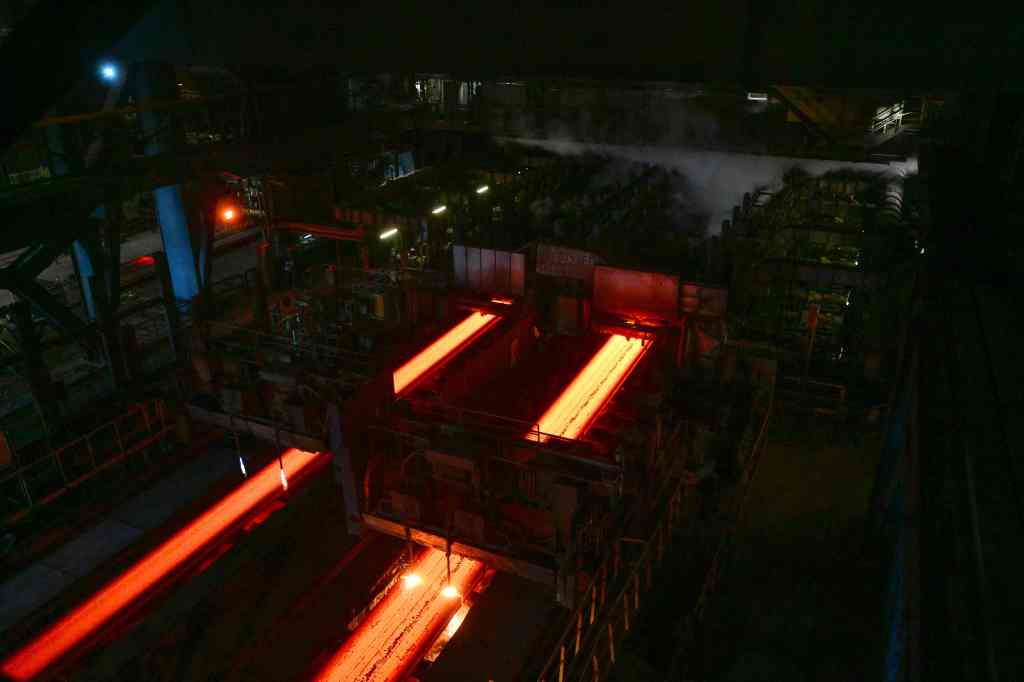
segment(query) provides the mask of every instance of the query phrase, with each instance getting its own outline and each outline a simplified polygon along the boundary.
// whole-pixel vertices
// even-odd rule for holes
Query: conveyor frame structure
[[[363,488],[363,522],[370,528],[439,549],[457,546],[456,552],[485,561],[489,565],[553,587],[558,601],[570,604],[575,598],[572,578],[564,568],[568,548],[582,545],[573,517],[581,493],[611,500],[622,493],[625,463],[582,439],[658,341],[654,335],[627,330],[593,337],[597,345],[538,421],[517,419],[465,408],[411,391],[402,398],[410,409],[370,428],[371,452],[377,453],[367,467]],[[502,532],[504,520],[495,527],[492,513],[470,501],[497,493],[496,484],[508,489],[510,480],[513,488],[526,486],[528,494],[551,500],[539,511],[546,519],[534,527],[550,528],[550,540],[530,539],[512,544],[497,542],[491,531]],[[425,461],[433,482],[428,484],[434,491],[422,499],[415,491],[417,461]],[[431,500],[441,495],[452,498],[444,520],[425,512]],[[405,473],[398,483],[404,490],[396,490],[380,472],[398,464]],[[565,423],[556,424],[557,416],[571,413]],[[479,376],[480,361],[473,368]]]

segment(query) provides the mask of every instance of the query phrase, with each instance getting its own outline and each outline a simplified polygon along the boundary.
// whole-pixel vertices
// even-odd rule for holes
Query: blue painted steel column
[[[95,273],[90,257],[80,241],[74,241],[72,248],[72,255],[76,272],[79,280],[82,298],[89,320],[97,320],[97,313],[92,290],[92,279]]]
[[[165,252],[171,277],[174,294],[176,299],[191,300],[198,294],[199,288],[193,252],[179,185],[157,188],[153,193]]]
[[[199,285],[195,262],[180,185],[170,185],[153,190],[153,195],[165,253],[175,298],[182,300],[191,300],[199,293]],[[140,101],[153,100],[170,100],[176,98],[176,85],[173,66],[147,64],[138,70],[138,93]],[[174,152],[174,126],[169,114],[157,111],[147,111],[140,114],[143,132],[147,139],[145,151],[148,156]]]

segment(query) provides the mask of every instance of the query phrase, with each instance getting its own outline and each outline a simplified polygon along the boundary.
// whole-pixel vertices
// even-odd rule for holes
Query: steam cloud
[[[879,174],[892,179],[895,193],[900,191],[900,180],[907,175],[917,173],[917,162],[915,158],[904,162],[880,163],[859,163],[689,149],[677,146],[645,146],[617,145],[531,138],[502,138],[503,142],[538,147],[565,156],[593,153],[630,162],[651,164],[678,171],[685,177],[692,190],[692,195],[702,213],[709,215],[708,234],[718,234],[723,220],[729,218],[733,207],[741,202],[743,194],[759,187],[780,188],[784,172],[797,166],[813,176],[843,169]]]

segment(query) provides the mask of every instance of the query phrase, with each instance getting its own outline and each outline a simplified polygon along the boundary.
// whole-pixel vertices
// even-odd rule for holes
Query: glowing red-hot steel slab
[[[462,605],[461,595],[469,593],[485,569],[484,565],[472,559],[451,555],[451,585],[447,584],[447,567],[444,553],[430,548],[420,556],[400,585],[396,585],[372,611],[315,677],[320,682],[395,682],[404,678],[426,653],[433,642],[451,621]]]
[[[536,430],[526,434],[527,438],[541,442],[549,441],[549,434],[569,439],[579,438],[643,356],[649,346],[640,339],[617,335],[612,335],[547,410],[537,423]]]
[[[95,635],[124,609],[159,583],[184,562],[195,556],[224,531],[244,518],[249,512],[282,492],[283,469],[293,476],[324,455],[291,449],[281,456],[280,462],[273,462],[248,479],[239,487],[136,563],[5,661],[0,668],[2,673],[17,681],[32,679],[58,661],[70,651]]]
[[[393,372],[394,391],[396,396],[412,386],[419,379],[434,368],[438,367],[453,356],[467,344],[500,319],[496,314],[476,312],[471,314],[399,368]]]

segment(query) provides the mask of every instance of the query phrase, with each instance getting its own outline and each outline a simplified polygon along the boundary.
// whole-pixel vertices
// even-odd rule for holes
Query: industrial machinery
[[[462,310],[449,330],[393,370],[393,403],[368,424],[360,452],[362,521],[370,528],[444,551],[468,557],[548,585],[561,603],[572,604],[590,564],[608,548],[604,544],[618,535],[658,484],[685,464],[684,424],[667,409],[667,371],[675,365],[684,332],[681,287],[676,277],[590,266],[587,298],[578,305],[586,312],[568,329],[557,306],[548,306],[520,286],[510,293],[499,264],[514,254],[456,247],[456,258],[477,259],[474,280],[457,278],[451,306]]]
[[[391,682],[404,679],[445,629],[456,630],[468,608],[464,601],[487,571],[481,562],[462,556],[448,557],[438,550],[428,549],[421,551],[401,580],[371,612],[337,652],[320,669],[314,677],[320,682]]]
[[[711,462],[724,471],[737,468],[739,445],[714,435],[730,418],[707,412],[709,389],[695,385],[680,392],[684,374],[726,380],[737,372],[716,349],[725,292],[679,281],[678,277],[597,265],[597,258],[541,247],[528,274],[526,254],[457,246],[449,286],[443,288],[411,278],[389,278],[383,289],[397,314],[392,321],[331,318],[381,276],[375,273],[356,274],[352,283],[289,290],[256,302],[265,309],[238,323],[210,322],[197,340],[193,361],[201,392],[190,407],[192,416],[220,427],[264,437],[292,449],[14,653],[2,664],[5,675],[18,680],[67,666],[172,583],[178,575],[215,548],[221,538],[294,483],[332,459],[351,532],[367,529],[400,539],[381,576],[348,606],[359,610],[342,639],[309,662],[309,674],[325,680],[395,681],[407,677],[457,629],[495,571],[525,577],[557,603],[576,611],[595,598],[594,583],[626,537],[644,536],[663,514],[666,492],[688,485],[698,468]],[[750,395],[728,396],[722,410],[744,424]],[[373,359],[353,348],[368,333],[375,351]]]

